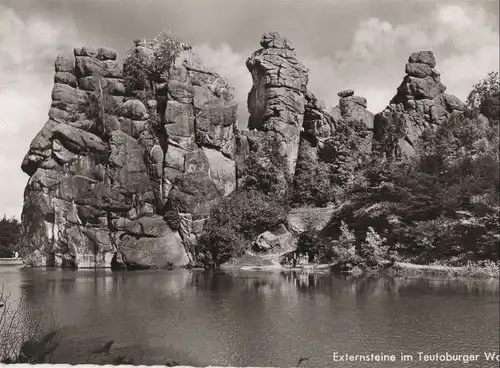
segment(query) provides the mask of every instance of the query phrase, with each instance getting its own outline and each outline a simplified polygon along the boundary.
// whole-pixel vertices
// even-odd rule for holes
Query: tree
[[[493,118],[498,120],[498,110],[500,94],[500,89],[499,72],[490,72],[486,77],[476,84],[474,85],[472,90],[469,94],[466,101],[466,105],[473,110],[480,112],[491,120]]]
[[[4,218],[0,220],[0,258],[9,258],[13,256],[13,253],[19,250],[19,243],[21,231],[21,224],[17,219],[13,218],[8,219],[4,214]]]
[[[188,47],[181,41],[170,31],[164,30],[152,39],[136,40],[134,47],[127,51],[124,62],[124,85],[128,93],[139,93],[145,96],[145,99],[152,98],[154,93],[154,82],[161,82],[167,79],[170,69],[182,50]]]

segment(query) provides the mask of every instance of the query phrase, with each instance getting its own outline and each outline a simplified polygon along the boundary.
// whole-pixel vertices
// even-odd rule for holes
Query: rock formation
[[[299,178],[314,189],[320,179],[311,168],[326,167],[328,174],[340,172],[346,161],[354,171],[357,162],[364,160],[374,152],[397,158],[412,155],[425,129],[434,129],[465,108],[460,99],[445,93],[431,52],[412,53],[406,66],[406,77],[386,109],[375,116],[366,109],[367,101],[350,90],[339,92],[339,105],[330,110],[307,89],[308,71],[297,59],[290,41],[273,32],[262,35],[260,49],[252,54],[246,62],[254,83],[248,96],[249,130],[238,131],[233,90],[223,77],[207,69],[187,45],[183,45],[167,72],[153,78],[140,71],[145,79],[131,84],[130,77],[141,63],[156,57],[149,42],[140,41],[127,53],[122,68],[114,51],[106,48],[95,49],[86,47],[74,49],[74,59],[57,57],[49,119],[34,139],[21,167],[30,177],[25,191],[22,221],[26,260],[35,266],[112,267],[130,268],[182,266],[195,261],[195,247],[211,209],[258,171],[273,173],[276,193],[284,194]],[[314,213],[298,211],[292,222],[278,233],[265,233],[257,239],[256,248],[267,250],[290,242],[291,233],[303,232],[303,216],[314,218]],[[345,152],[354,142],[356,152]]]
[[[54,84],[48,121],[32,142],[21,167],[30,177],[25,192],[22,218],[24,243],[31,252],[24,258],[35,266],[105,267],[159,267],[188,264],[193,258],[193,247],[213,206],[236,188],[236,170],[234,158],[235,142],[233,131],[236,125],[236,109],[232,89],[222,77],[206,68],[188,46],[183,48],[163,80],[150,81],[155,92],[147,99],[138,97],[141,91],[126,91],[123,73],[115,52],[107,48],[95,49],[85,47],[74,50],[74,60],[60,57],[56,58]],[[143,56],[151,53],[146,44],[138,43],[132,52]]]
[[[434,55],[431,51],[422,51],[411,54],[406,65],[406,74],[394,97],[384,111],[376,115],[374,121],[374,150],[391,158],[401,158],[413,155],[423,133],[427,129],[435,130],[437,126],[446,122],[453,114],[464,110],[465,106],[457,97],[444,93],[446,88],[441,82],[439,72],[435,69],[436,63]]]
[[[248,127],[251,131],[255,130],[265,132],[267,141],[272,145],[276,145],[279,153],[284,159],[284,172],[288,178],[293,178],[298,152],[300,133],[302,127],[305,108],[305,97],[308,80],[308,72],[304,65],[297,60],[294,50],[289,40],[282,37],[276,32],[270,32],[263,35],[260,43],[262,48],[253,53],[245,63],[252,76],[253,85],[248,97],[248,108],[250,115]]]

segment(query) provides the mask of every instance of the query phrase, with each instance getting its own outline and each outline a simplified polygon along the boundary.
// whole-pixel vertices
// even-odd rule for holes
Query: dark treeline
[[[5,214],[4,216],[0,221],[0,258],[9,258],[13,257],[14,253],[19,250],[19,244],[21,229],[21,225],[19,221],[15,218],[7,218]]]

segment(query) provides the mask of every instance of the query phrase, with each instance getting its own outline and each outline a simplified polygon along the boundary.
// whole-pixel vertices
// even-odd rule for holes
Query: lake
[[[22,301],[29,307],[24,310],[32,318],[43,315],[45,324],[54,319],[61,329],[61,344],[54,354],[53,363],[100,363],[109,357],[91,357],[88,353],[110,340],[115,341],[110,354],[113,358],[122,354],[133,358],[135,364],[161,364],[174,359],[185,365],[294,366],[301,357],[307,357],[300,367],[457,367],[464,363],[433,363],[419,361],[418,353],[481,354],[480,362],[471,362],[466,366],[497,367],[498,361],[485,362],[483,352],[499,352],[499,280],[470,280],[388,276],[353,278],[336,277],[329,274],[312,274],[269,272],[206,273],[201,271],[173,270],[124,272],[29,269],[16,269],[0,267],[0,282],[13,300]],[[341,354],[396,354],[396,363],[354,362],[334,363],[333,352]],[[413,362],[401,362],[400,353],[412,354]]]

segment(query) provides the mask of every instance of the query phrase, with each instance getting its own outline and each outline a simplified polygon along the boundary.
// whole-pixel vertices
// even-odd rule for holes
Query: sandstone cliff
[[[95,49],[85,47],[74,50],[74,60],[57,57],[49,120],[33,140],[21,167],[30,177],[26,188],[22,219],[24,244],[30,253],[25,256],[29,263],[40,266],[107,267],[156,267],[187,265],[193,258],[193,248],[212,207],[235,189],[236,177],[233,130],[236,125],[236,105],[233,101],[232,89],[222,77],[206,68],[188,46],[184,46],[168,72],[161,80],[149,81],[154,91],[149,100],[139,99],[140,91],[126,90],[123,77],[127,67],[127,57],[122,68],[114,51],[105,48]],[[151,53],[146,43],[139,43],[128,54],[142,57]]]

